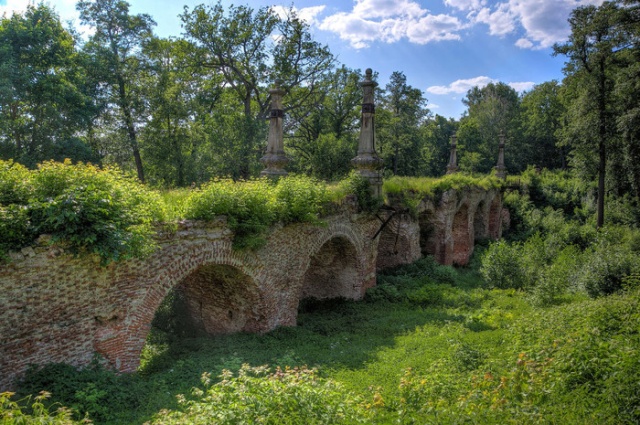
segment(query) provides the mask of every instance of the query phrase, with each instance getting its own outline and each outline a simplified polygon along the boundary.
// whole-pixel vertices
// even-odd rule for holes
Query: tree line
[[[136,173],[139,180],[166,187],[186,186],[220,176],[243,180],[258,174],[266,139],[270,101],[269,89],[277,79],[285,92],[285,148],[292,159],[288,170],[330,180],[347,175],[356,152],[360,113],[362,71],[339,64],[328,47],[314,40],[307,24],[297,16],[293,8],[281,16],[272,9],[216,4],[185,9],[179,17],[184,31],[181,37],[160,38],[153,33],[155,23],[148,14],[131,14],[126,0],[80,0],[77,4],[81,23],[91,28],[91,35],[83,37],[75,29],[64,27],[55,11],[44,3],[29,6],[25,12],[0,19],[0,156],[32,167],[46,159],[71,160],[117,165]],[[573,167],[589,181],[599,181],[599,193],[628,194],[640,198],[640,115],[639,0],[617,0],[575,9],[570,18],[571,34],[567,42],[554,47],[555,54],[565,56],[564,80],[545,82],[520,95],[511,86],[500,82],[470,89],[463,100],[467,110],[457,121],[430,112],[424,92],[410,85],[402,71],[393,72],[387,84],[376,91],[376,137],[387,175],[438,176],[446,171],[450,136],[457,132],[459,165],[464,172],[487,173],[495,166],[500,135],[506,138],[506,165],[510,173],[518,173],[532,165],[551,169]]]

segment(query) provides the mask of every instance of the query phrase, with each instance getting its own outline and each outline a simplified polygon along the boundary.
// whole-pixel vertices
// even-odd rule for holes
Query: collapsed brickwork
[[[426,199],[419,204],[416,216],[399,210],[380,232],[382,215],[357,214],[349,205],[324,220],[323,225],[295,224],[271,229],[264,247],[255,251],[237,251],[232,248],[232,234],[223,218],[209,223],[183,222],[176,231],[157,234],[158,249],[149,258],[112,263],[103,268],[95,258],[75,258],[45,243],[12,255],[12,261],[0,267],[0,391],[11,388],[15,378],[25,371],[29,364],[63,362],[78,366],[87,365],[97,352],[112,366],[122,372],[135,371],[153,318],[160,304],[173,288],[179,288],[195,323],[211,334],[235,332],[265,332],[280,326],[295,326],[300,299],[342,297],[359,300],[375,283],[377,270],[412,262],[424,255],[432,255],[443,264],[467,264],[475,241],[481,238],[497,238],[501,235],[502,205],[499,191],[470,190],[445,192],[437,201]]]

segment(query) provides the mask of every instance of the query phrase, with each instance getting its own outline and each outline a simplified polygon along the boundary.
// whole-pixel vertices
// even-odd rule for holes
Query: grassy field
[[[171,423],[408,423],[508,423],[609,424],[636,423],[640,418],[640,349],[638,290],[593,300],[580,295],[569,296],[563,304],[547,308],[533,307],[524,291],[485,289],[477,268],[455,269],[436,265],[432,260],[426,259],[379,277],[378,287],[370,291],[361,303],[343,300],[307,301],[301,308],[297,328],[281,328],[263,335],[243,334],[213,337],[178,338],[156,330],[150,335],[139,374],[121,377],[96,366],[78,372],[64,365],[53,365],[30,375],[22,391],[34,393],[45,388],[54,395],[45,405],[54,401],[78,410],[77,420],[86,412],[94,422],[116,424]]]

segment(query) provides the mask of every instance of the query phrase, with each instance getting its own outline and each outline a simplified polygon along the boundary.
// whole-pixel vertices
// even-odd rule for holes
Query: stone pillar
[[[274,87],[269,91],[271,98],[270,124],[268,136],[268,143],[265,155],[260,160],[266,168],[259,175],[276,178],[282,176],[286,176],[287,172],[283,169],[290,160],[285,154],[283,144],[283,126],[284,112],[282,108],[282,97],[285,91],[280,88],[279,81],[276,81]]]
[[[457,136],[455,132],[450,138],[450,159],[447,168],[446,174],[452,174],[458,172],[457,159],[457,151],[456,153],[457,145]]]
[[[496,172],[495,174],[497,178],[506,179],[506,168],[504,162],[504,156],[505,136],[503,132],[501,132],[500,135],[498,161],[496,167]]]
[[[365,79],[360,84],[363,90],[362,116],[361,127],[357,156],[352,159],[352,163],[359,174],[369,180],[371,192],[374,197],[378,197],[382,196],[382,184],[381,169],[384,161],[379,157],[375,150],[375,127],[374,118],[375,114],[374,95],[374,89],[377,84],[372,79],[372,70],[368,68],[365,72]]]

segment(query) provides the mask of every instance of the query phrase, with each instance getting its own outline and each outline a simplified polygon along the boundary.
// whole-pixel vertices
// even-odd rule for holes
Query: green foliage
[[[116,168],[101,168],[88,164],[73,164],[69,161],[61,163],[51,161],[40,164],[37,170],[28,171],[9,162],[0,162],[0,167],[3,171],[3,184],[9,187],[4,197],[6,204],[0,203],[0,213],[5,219],[0,226],[7,236],[0,244],[0,251],[15,250],[32,244],[37,236],[43,234],[51,235],[51,240],[75,254],[86,253],[97,254],[104,263],[146,254],[154,247],[152,237],[155,232],[152,225],[165,219],[164,207],[158,193],[149,190],[134,180],[124,175]],[[11,183],[20,180],[21,184]]]
[[[480,271],[483,277],[491,287],[503,289],[521,289],[525,287],[527,279],[525,270],[521,260],[523,253],[523,249],[521,245],[517,244],[509,244],[503,240],[490,245],[482,257]]]
[[[584,254],[583,263],[580,271],[577,275],[576,283],[588,293],[591,297],[595,297],[609,295],[622,289],[624,280],[628,276],[640,272],[640,257],[638,253],[630,252],[628,247],[605,243],[601,243],[587,250]]]
[[[119,410],[128,409],[136,409],[140,403],[142,388],[136,386],[136,382],[127,375],[120,375],[103,367],[97,356],[87,368],[77,369],[69,365],[58,363],[54,363],[39,367],[33,366],[28,369],[20,383],[20,394],[29,394],[44,390],[53,395],[57,403],[69,407],[73,410],[73,418],[78,420],[86,416],[100,423],[116,419]]]
[[[461,173],[454,173],[439,178],[421,177],[403,177],[395,176],[384,180],[383,185],[383,192],[387,198],[393,198],[393,201],[399,201],[408,208],[411,212],[415,213],[420,202],[427,197],[434,197],[437,201],[444,192],[451,190],[462,190],[468,188],[477,188],[485,190],[502,188],[502,181],[492,176],[475,177]]]
[[[185,218],[197,220],[211,220],[218,216],[226,216],[229,226],[234,232],[234,245],[238,248],[257,248],[263,245],[265,241],[263,237],[268,228],[276,223],[308,222],[317,223],[324,207],[330,199],[325,187],[322,183],[304,176],[288,176],[275,182],[265,178],[245,181],[220,180],[212,181],[193,193],[185,202]]]
[[[377,210],[382,204],[382,199],[377,198],[372,195],[369,181],[354,170],[346,179],[339,182],[336,192],[340,197],[353,196],[357,201],[359,209],[366,212],[372,212]]]
[[[55,412],[50,411],[55,406],[46,406],[45,401],[52,395],[44,390],[37,395],[30,404],[31,396],[16,401],[12,399],[15,393],[9,392],[0,393],[0,422],[4,425],[33,425],[40,424],[59,425],[88,424],[93,423],[87,419],[78,422],[72,419],[73,412],[69,409],[61,406],[57,408]]]
[[[0,17],[0,130],[0,159],[12,158],[31,167],[43,160],[71,157],[75,160],[92,160],[94,156],[86,141],[78,137],[86,128],[91,116],[95,112],[94,99],[90,99],[89,86],[72,33],[65,29],[58,15],[52,7],[43,3],[27,5],[25,12]]]
[[[260,423],[267,424],[317,424],[340,423],[347,424],[366,423],[369,416],[359,404],[359,400],[346,394],[342,386],[334,381],[320,378],[315,370],[304,367],[269,370],[267,366],[253,367],[245,364],[239,369],[237,377],[227,370],[223,371],[220,382],[212,384],[208,373],[202,374],[202,383],[205,389],[194,389],[192,399],[179,395],[178,400],[185,407],[178,411],[163,411],[157,415],[151,423],[162,424]]]

